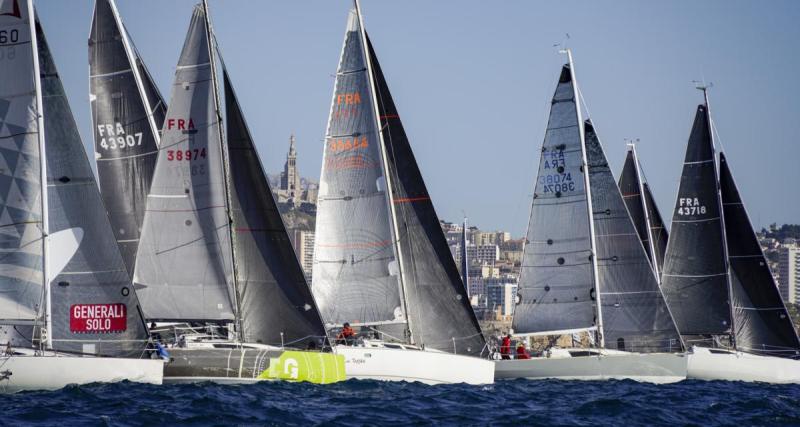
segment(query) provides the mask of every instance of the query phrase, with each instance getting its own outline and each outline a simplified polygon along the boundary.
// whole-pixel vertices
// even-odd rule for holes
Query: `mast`
[[[52,348],[52,308],[50,286],[50,279],[48,275],[48,237],[49,233],[47,173],[47,161],[46,157],[43,112],[43,104],[41,82],[41,76],[38,50],[38,41],[36,29],[36,16],[32,0],[27,0],[29,22],[31,34],[31,43],[34,72],[34,84],[36,95],[38,136],[40,160],[41,199],[42,215],[42,242],[43,246],[42,259],[42,271],[46,309],[45,318],[46,343],[48,348]]]
[[[370,88],[370,102],[373,107],[375,125],[378,135],[381,147],[381,158],[386,184],[387,198],[391,214],[392,229],[394,233],[394,240],[393,244],[397,255],[399,287],[400,287],[400,300],[406,321],[410,342],[414,345],[414,338],[411,320],[411,316],[408,313],[405,283],[403,272],[403,257],[398,243],[400,238],[399,230],[396,213],[390,173],[387,161],[387,156],[386,147],[380,122],[380,113],[377,100],[376,93],[377,88],[375,84],[371,60],[366,38],[366,34],[360,9],[359,0],[354,0],[354,6],[358,20],[363,55],[367,70],[367,74]]]
[[[155,122],[153,115],[153,111],[145,89],[143,83],[139,68],[135,61],[138,56],[134,54],[127,32],[122,22],[114,0],[108,0],[116,23],[120,33],[122,42],[127,55],[136,84],[145,106],[147,120],[155,139],[157,140],[157,145],[160,145],[159,136],[159,130]]]
[[[640,193],[640,199],[644,213],[647,236],[648,236],[648,249],[651,254],[651,262],[656,279],[660,286],[661,281],[660,276],[660,270],[656,256],[654,237],[652,233],[652,226],[645,198],[644,185],[642,179],[638,157],[636,151],[635,144],[629,142],[628,146],[633,155],[634,161],[634,168]]]
[[[209,56],[214,97],[215,109],[217,115],[223,173],[225,180],[224,191],[225,189],[225,210],[228,222],[227,226],[229,238],[229,253],[232,270],[232,282],[234,299],[236,335],[241,344],[243,331],[241,317],[241,311],[237,280],[236,258],[234,252],[232,221],[230,210],[231,202],[230,190],[231,186],[227,148],[225,142],[225,137],[222,124],[223,120],[222,116],[215,57],[216,45],[212,30],[208,5],[208,0],[203,0],[203,8],[208,42]]]
[[[705,106],[708,119],[709,134],[711,142],[712,154],[712,159],[715,169],[714,173],[715,179],[717,201],[720,207],[720,213],[721,233],[725,272],[726,281],[728,289],[728,303],[731,322],[730,326],[730,341],[735,350],[737,347],[736,341],[735,316],[732,299],[733,291],[733,287],[731,278],[730,263],[724,214],[724,207],[722,203],[721,186],[719,182],[719,177],[716,168],[716,152],[713,125],[711,120],[709,100],[707,91],[711,86],[711,84],[706,85],[705,83],[697,85],[697,89],[703,92]]]
[[[569,63],[575,101],[581,148],[584,182],[586,190],[586,196],[588,204],[591,252],[594,281],[597,319],[597,326],[600,342],[600,348],[605,348],[605,340],[603,328],[602,311],[600,292],[598,288],[598,280],[599,274],[596,256],[596,238],[593,214],[592,198],[585,141],[585,132],[581,109],[581,104],[578,87],[571,50],[568,48],[560,51],[567,54]]]
[[[463,220],[462,233],[462,240],[461,245],[462,249],[461,258],[462,278],[463,284],[466,290],[468,298],[470,297],[469,278],[469,260],[467,254],[467,245],[468,241],[467,236],[467,220],[466,215]]]

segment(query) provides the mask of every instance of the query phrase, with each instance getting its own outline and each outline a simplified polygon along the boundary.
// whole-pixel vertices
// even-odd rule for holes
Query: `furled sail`
[[[398,233],[398,244],[403,264],[401,268],[412,336],[415,343],[426,347],[468,355],[479,355],[485,347],[485,341],[444,235],[437,216],[387,84],[372,46],[367,36],[371,67],[376,88],[375,92],[391,185],[391,200],[394,204]]]
[[[789,315],[780,295],[766,259],[759,244],[740,196],[724,154],[720,152],[720,183],[732,284],[732,296],[736,347],[741,350],[764,355],[796,358],[800,353],[800,342]]]
[[[715,159],[707,106],[699,104],[689,139],[665,258],[662,279],[662,287],[679,331],[683,335],[729,334],[731,330],[731,319],[728,295],[728,277],[727,273]]]
[[[518,334],[545,334],[587,329],[595,326],[595,293],[588,206],[582,155],[582,144],[578,120],[576,93],[568,64],[562,68],[557,87],[552,101],[550,115],[541,152],[519,281],[519,294],[513,321],[514,332]]]
[[[597,285],[600,295],[603,330],[606,348],[639,352],[660,352],[679,351],[682,347],[680,339],[639,235],[629,214],[597,135],[591,123],[588,119],[585,123],[585,136],[595,235],[598,272]]]
[[[317,209],[312,289],[325,322],[330,324],[355,323],[405,323],[406,318],[401,290],[395,245],[390,218],[387,186],[369,79],[358,17],[354,10],[350,15],[337,73],[324,150]]]
[[[233,280],[230,230],[218,113],[215,104],[208,35],[202,6],[196,6],[177,68],[150,192],[138,252],[134,278],[147,318],[162,320],[230,321],[235,319],[236,307]]]
[[[163,113],[152,114],[151,103],[163,106],[163,102],[143,63],[131,47],[112,0],[96,0],[89,45],[90,83],[90,94],[96,158],[100,188],[116,238],[124,257],[128,271],[133,272],[147,197],[158,153],[158,132],[163,123]],[[158,107],[156,111],[161,112],[164,108]]]
[[[47,270],[50,281],[50,337],[54,350],[132,357],[141,357],[147,338],[147,331],[136,294],[132,288],[130,278],[111,229],[94,176],[53,60],[41,28],[37,22],[37,33],[43,107],[48,206]]]
[[[667,231],[664,226],[663,221],[648,186],[646,182],[640,181],[640,168],[635,149],[630,145],[619,181],[619,187],[624,199],[629,213],[639,235],[648,257],[659,275],[663,267],[663,258],[667,242]],[[652,246],[650,240],[651,235],[653,239]]]
[[[241,311],[242,341],[269,344],[302,346],[303,342],[326,335],[324,327],[306,279],[290,242],[284,225],[227,72],[223,70],[226,105],[227,130],[226,135],[231,175],[231,211],[234,230],[234,251],[236,255],[236,277]]]
[[[32,324],[38,317],[42,307],[44,278],[42,273],[43,247],[41,157],[40,153],[36,80],[32,43],[31,18],[25,3],[14,0],[0,0],[0,30],[5,36],[0,42],[0,55],[5,56],[0,62],[0,148],[0,281],[0,324],[11,325]]]

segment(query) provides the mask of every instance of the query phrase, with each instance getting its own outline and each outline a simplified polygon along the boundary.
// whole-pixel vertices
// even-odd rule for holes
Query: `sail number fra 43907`
[[[100,139],[99,146],[106,150],[120,150],[136,146],[140,146],[142,143],[142,132],[138,132],[134,134],[127,134],[121,123],[118,122],[114,124],[101,124],[97,125],[97,134]]]

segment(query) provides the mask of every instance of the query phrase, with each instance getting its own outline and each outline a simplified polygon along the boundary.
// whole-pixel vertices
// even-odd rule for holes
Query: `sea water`
[[[800,425],[800,386],[691,381],[668,385],[654,385],[625,381],[583,382],[514,380],[498,382],[489,386],[446,385],[430,386],[417,383],[393,383],[352,380],[330,385],[278,382],[266,382],[248,385],[191,384],[158,386],[127,383],[72,386],[54,392],[28,392],[11,395],[0,395],[0,425],[114,426],[209,425],[399,425],[414,424],[471,425],[687,425]]]

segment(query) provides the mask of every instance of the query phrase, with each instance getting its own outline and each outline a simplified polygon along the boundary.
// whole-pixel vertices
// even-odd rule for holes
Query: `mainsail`
[[[592,201],[592,215],[595,229],[597,266],[597,285],[600,295],[603,331],[606,347],[621,350],[640,352],[668,352],[681,350],[681,341],[640,238],[617,185],[599,140],[591,123],[588,119],[585,123],[585,137]]]
[[[137,259],[134,278],[147,318],[163,320],[233,321],[236,313],[230,230],[222,152],[220,121],[215,101],[212,65],[204,9],[196,6],[178,65],[147,205]]]
[[[0,157],[0,281],[0,324],[14,326],[25,324],[33,325],[43,307],[44,279],[42,270],[43,264],[43,218],[41,160],[37,97],[37,78],[34,63],[34,53],[31,17],[26,6],[20,7],[18,0],[0,0],[0,28],[6,36],[0,43],[0,56],[14,51],[14,57],[4,58],[0,63]]]
[[[596,328],[594,278],[588,206],[583,164],[582,145],[577,98],[569,63],[563,67],[552,101],[550,115],[541,152],[519,281],[519,294],[512,325],[516,334],[556,334]]]
[[[414,342],[428,347],[460,354],[479,355],[485,347],[485,341],[476,317],[471,307],[467,293],[450,251],[437,216],[387,84],[370,41],[367,36],[370,64],[374,80],[380,127],[390,176],[391,200],[394,205],[398,245],[402,261],[401,272]]]
[[[354,9],[350,14],[341,57],[337,71],[335,86],[325,142],[318,200],[312,282],[312,289],[325,322],[339,325],[345,322],[364,324],[406,323],[406,318],[390,214],[387,186],[371,88],[359,19]]]
[[[619,186],[631,217],[656,274],[660,281],[660,273],[663,269],[663,259],[668,238],[668,234],[649,188],[648,183],[643,179],[635,148],[631,143],[630,145],[619,181]]]
[[[235,233],[233,241],[236,255],[236,282],[240,300],[242,335],[242,341],[277,345],[292,344],[299,346],[304,341],[326,335],[323,324],[302,270],[290,242],[284,225],[227,72],[223,70],[226,105],[227,130],[226,134],[231,174],[231,214]]]
[[[113,0],[96,0],[89,43],[90,93],[96,159],[101,193],[128,270],[133,273],[146,202],[157,157],[159,130],[163,124],[163,101],[143,63],[133,48],[116,10]]]
[[[789,315],[782,300],[767,261],[759,244],[740,196],[724,154],[720,152],[720,185],[724,216],[732,285],[731,299],[733,306],[735,341],[737,349],[765,355],[796,358],[800,352],[800,342]]]
[[[147,331],[135,292],[110,226],[91,167],[81,140],[57,71],[41,28],[37,20],[36,25],[43,109],[44,137],[46,149],[47,201],[48,230],[46,257],[49,286],[48,309],[49,325],[48,338],[54,350],[134,357],[141,357],[147,338]]]
[[[714,151],[707,105],[699,105],[689,139],[664,264],[662,287],[679,331],[683,335],[731,334],[731,314],[728,291],[729,286]]]

